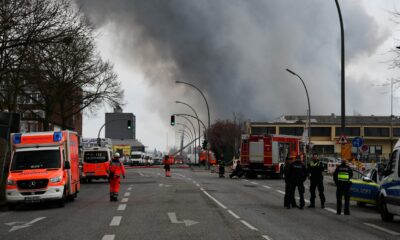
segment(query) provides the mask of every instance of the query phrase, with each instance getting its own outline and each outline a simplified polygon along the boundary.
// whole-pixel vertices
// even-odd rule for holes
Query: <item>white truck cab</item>
[[[396,215],[400,215],[400,165],[399,161],[400,155],[400,139],[396,144],[383,174],[383,178],[381,182],[379,197],[379,208],[382,220],[385,221],[392,221],[395,214]]]

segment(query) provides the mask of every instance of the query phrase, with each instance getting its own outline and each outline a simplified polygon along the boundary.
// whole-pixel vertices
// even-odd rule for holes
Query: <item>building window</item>
[[[311,136],[331,136],[331,127],[312,127],[311,130]]]
[[[276,134],[276,128],[274,127],[252,127],[251,129],[251,133],[255,135],[259,135],[272,134]]]
[[[360,136],[360,127],[346,127],[345,130],[345,135],[348,136]],[[340,136],[341,134],[341,127],[335,127],[335,134],[336,136]]]
[[[393,136],[396,137],[400,137],[400,128],[393,128]]]
[[[303,127],[280,127],[279,129],[279,133],[284,135],[288,135],[301,136],[303,133]]]
[[[370,145],[369,148],[369,153],[372,154],[378,155],[382,155],[382,146],[380,145]]]
[[[364,130],[364,136],[369,137],[389,137],[389,128],[385,128],[371,127],[365,127]]]
[[[314,145],[313,147],[313,151],[321,155],[326,154],[334,154],[334,145]]]

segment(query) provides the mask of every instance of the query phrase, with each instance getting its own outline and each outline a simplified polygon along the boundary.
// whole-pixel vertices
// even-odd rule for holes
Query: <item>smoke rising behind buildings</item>
[[[107,27],[111,32],[107,33],[114,43],[115,49],[128,67],[142,72],[145,80],[157,96],[142,102],[165,118],[172,113],[184,110],[173,103],[177,100],[187,101],[205,115],[204,103],[200,95],[190,88],[175,84],[176,80],[186,81],[196,85],[205,92],[211,107],[212,119],[232,117],[232,112],[241,112],[247,118],[261,121],[278,117],[283,114],[306,114],[307,103],[303,87],[298,79],[284,70],[288,68],[298,73],[304,79],[309,91],[313,114],[321,114],[340,113],[340,32],[338,15],[334,1],[308,0],[301,1],[295,0],[150,0],[77,0],[78,4],[100,29]],[[346,39],[346,81],[347,113],[351,114],[355,111],[367,114],[388,114],[380,108],[369,111],[368,102],[374,107],[389,102],[381,96],[373,102],[370,101],[371,96],[378,96],[369,86],[375,82],[384,80],[368,74],[361,75],[357,64],[363,59],[377,54],[378,48],[391,37],[389,29],[380,27],[376,19],[368,14],[363,1],[353,0],[340,1],[344,20]],[[129,95],[129,89],[125,89],[126,95]]]

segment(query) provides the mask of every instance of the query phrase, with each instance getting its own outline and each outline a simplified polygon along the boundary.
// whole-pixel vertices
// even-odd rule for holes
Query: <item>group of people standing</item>
[[[306,169],[304,162],[304,155],[298,155],[294,161],[289,158],[286,161],[284,172],[285,176],[285,188],[284,207],[289,209],[293,207],[298,207],[299,209],[303,209],[305,205],[304,195],[305,191],[304,183],[309,177],[310,181],[310,203],[308,208],[315,208],[316,190],[318,189],[321,206],[321,208],[325,208],[326,199],[324,193],[323,173],[324,169],[323,164],[319,161],[317,153],[313,153],[312,158]],[[334,181],[337,187],[336,195],[337,205],[337,214],[340,215],[342,210],[342,202],[343,196],[345,201],[344,212],[345,216],[350,214],[349,208],[351,179],[353,174],[352,170],[347,164],[345,160],[342,160],[342,163],[336,169],[333,176]],[[296,188],[298,190],[300,201],[298,206],[296,202],[295,197]]]

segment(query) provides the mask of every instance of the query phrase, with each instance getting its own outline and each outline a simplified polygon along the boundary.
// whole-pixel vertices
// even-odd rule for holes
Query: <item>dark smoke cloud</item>
[[[182,80],[195,84],[205,91],[210,103],[213,119],[231,117],[232,112],[241,112],[248,118],[255,120],[271,119],[283,114],[306,114],[306,100],[303,88],[299,80],[284,70],[289,68],[301,75],[308,86],[314,114],[340,113],[340,37],[338,16],[334,1],[307,0],[130,0],[76,0],[78,4],[92,19],[100,27],[111,23],[114,27],[112,38],[128,65],[144,72],[148,84],[163,97],[153,97],[148,106],[157,109],[164,117],[178,109],[168,106],[176,100],[184,100],[195,105],[197,109],[205,109],[202,99],[186,87],[174,85],[174,80]],[[361,2],[356,0],[340,1],[345,22],[347,66],[355,59],[372,55],[388,36],[387,32],[380,30],[375,20],[367,14]],[[356,99],[352,96],[363,97],[356,83],[351,83],[346,90],[358,94],[348,94],[348,113],[352,112],[356,106]],[[347,81],[353,81],[350,75]]]

